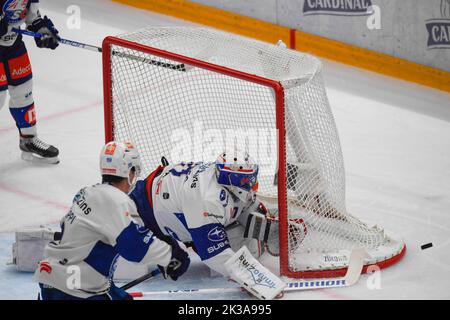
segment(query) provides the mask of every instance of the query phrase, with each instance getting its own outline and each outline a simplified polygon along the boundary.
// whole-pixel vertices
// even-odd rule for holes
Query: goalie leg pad
[[[55,232],[48,228],[41,227],[39,228],[26,228],[16,231],[16,241],[13,245],[12,251],[13,255],[11,264],[15,265],[18,271],[25,272],[34,272],[39,262],[43,257],[45,246],[50,242],[55,240]]]
[[[275,298],[282,292],[286,285],[283,281],[265,267],[252,256],[247,247],[244,246],[234,254],[225,264],[227,270],[231,278],[237,282],[248,291],[259,299],[266,300],[270,300]]]

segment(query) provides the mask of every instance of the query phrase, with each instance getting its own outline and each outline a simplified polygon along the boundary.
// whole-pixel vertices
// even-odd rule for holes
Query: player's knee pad
[[[36,123],[36,116],[34,102],[32,94],[32,84],[31,80],[18,86],[9,86],[10,101],[9,104],[10,111],[15,121],[17,126],[20,130],[22,134],[27,135],[36,135],[36,129],[35,127]]]
[[[10,102],[10,108],[22,108],[33,104],[34,102],[32,90],[34,86],[31,79],[26,82],[16,86],[9,86]]]

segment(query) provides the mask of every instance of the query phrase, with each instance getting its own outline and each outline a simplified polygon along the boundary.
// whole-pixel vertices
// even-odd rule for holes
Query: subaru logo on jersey
[[[304,15],[323,14],[328,15],[333,15],[354,16],[369,15],[373,13],[371,9],[372,4],[371,0],[304,0],[303,11]]]
[[[113,161],[112,158],[108,157],[107,159],[106,157],[106,162],[109,163],[111,163]]]
[[[29,0],[8,0],[4,3],[3,7],[3,11],[8,20],[8,22],[13,24],[22,22],[26,17],[28,10],[27,8],[29,3]]]
[[[216,226],[216,227],[212,229],[209,231],[207,236],[210,241],[217,242],[223,241],[226,237],[226,233],[222,226]]]
[[[441,18],[435,19],[431,19],[427,20],[426,24],[426,28],[428,33],[428,39],[427,43],[428,49],[450,49],[450,0],[441,0],[440,13]]]

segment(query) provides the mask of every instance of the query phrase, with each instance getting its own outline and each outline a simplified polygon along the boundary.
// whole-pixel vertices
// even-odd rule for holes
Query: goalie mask
[[[113,141],[106,144],[103,148],[100,155],[100,170],[102,175],[110,175],[128,179],[128,182],[130,186],[130,192],[133,189],[141,170],[140,157],[136,148],[129,142],[124,143]],[[130,173],[133,168],[135,172],[134,180],[130,181]]]
[[[253,199],[258,187],[258,182],[257,178],[259,167],[252,161],[246,152],[241,159],[233,156],[228,158],[226,153],[222,153],[216,161],[216,176],[219,184],[224,186],[235,196],[245,203]]]

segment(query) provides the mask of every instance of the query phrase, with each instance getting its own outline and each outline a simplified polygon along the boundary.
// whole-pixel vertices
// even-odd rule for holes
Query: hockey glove
[[[8,33],[8,21],[5,15],[4,14],[0,16],[0,37],[2,37]]]
[[[188,253],[180,247],[177,241],[173,238],[169,236],[165,236],[160,239],[169,244],[172,248],[172,255],[170,263],[166,267],[158,266],[164,276],[164,277],[168,276],[175,281],[182,275],[186,272],[190,264],[190,259]]]
[[[36,45],[40,48],[46,48],[54,50],[59,46],[59,41],[60,39],[58,35],[59,31],[55,28],[53,22],[46,16],[43,18],[40,17],[33,21],[31,25],[27,26],[29,31],[40,33],[44,35],[42,38],[35,38]]]

